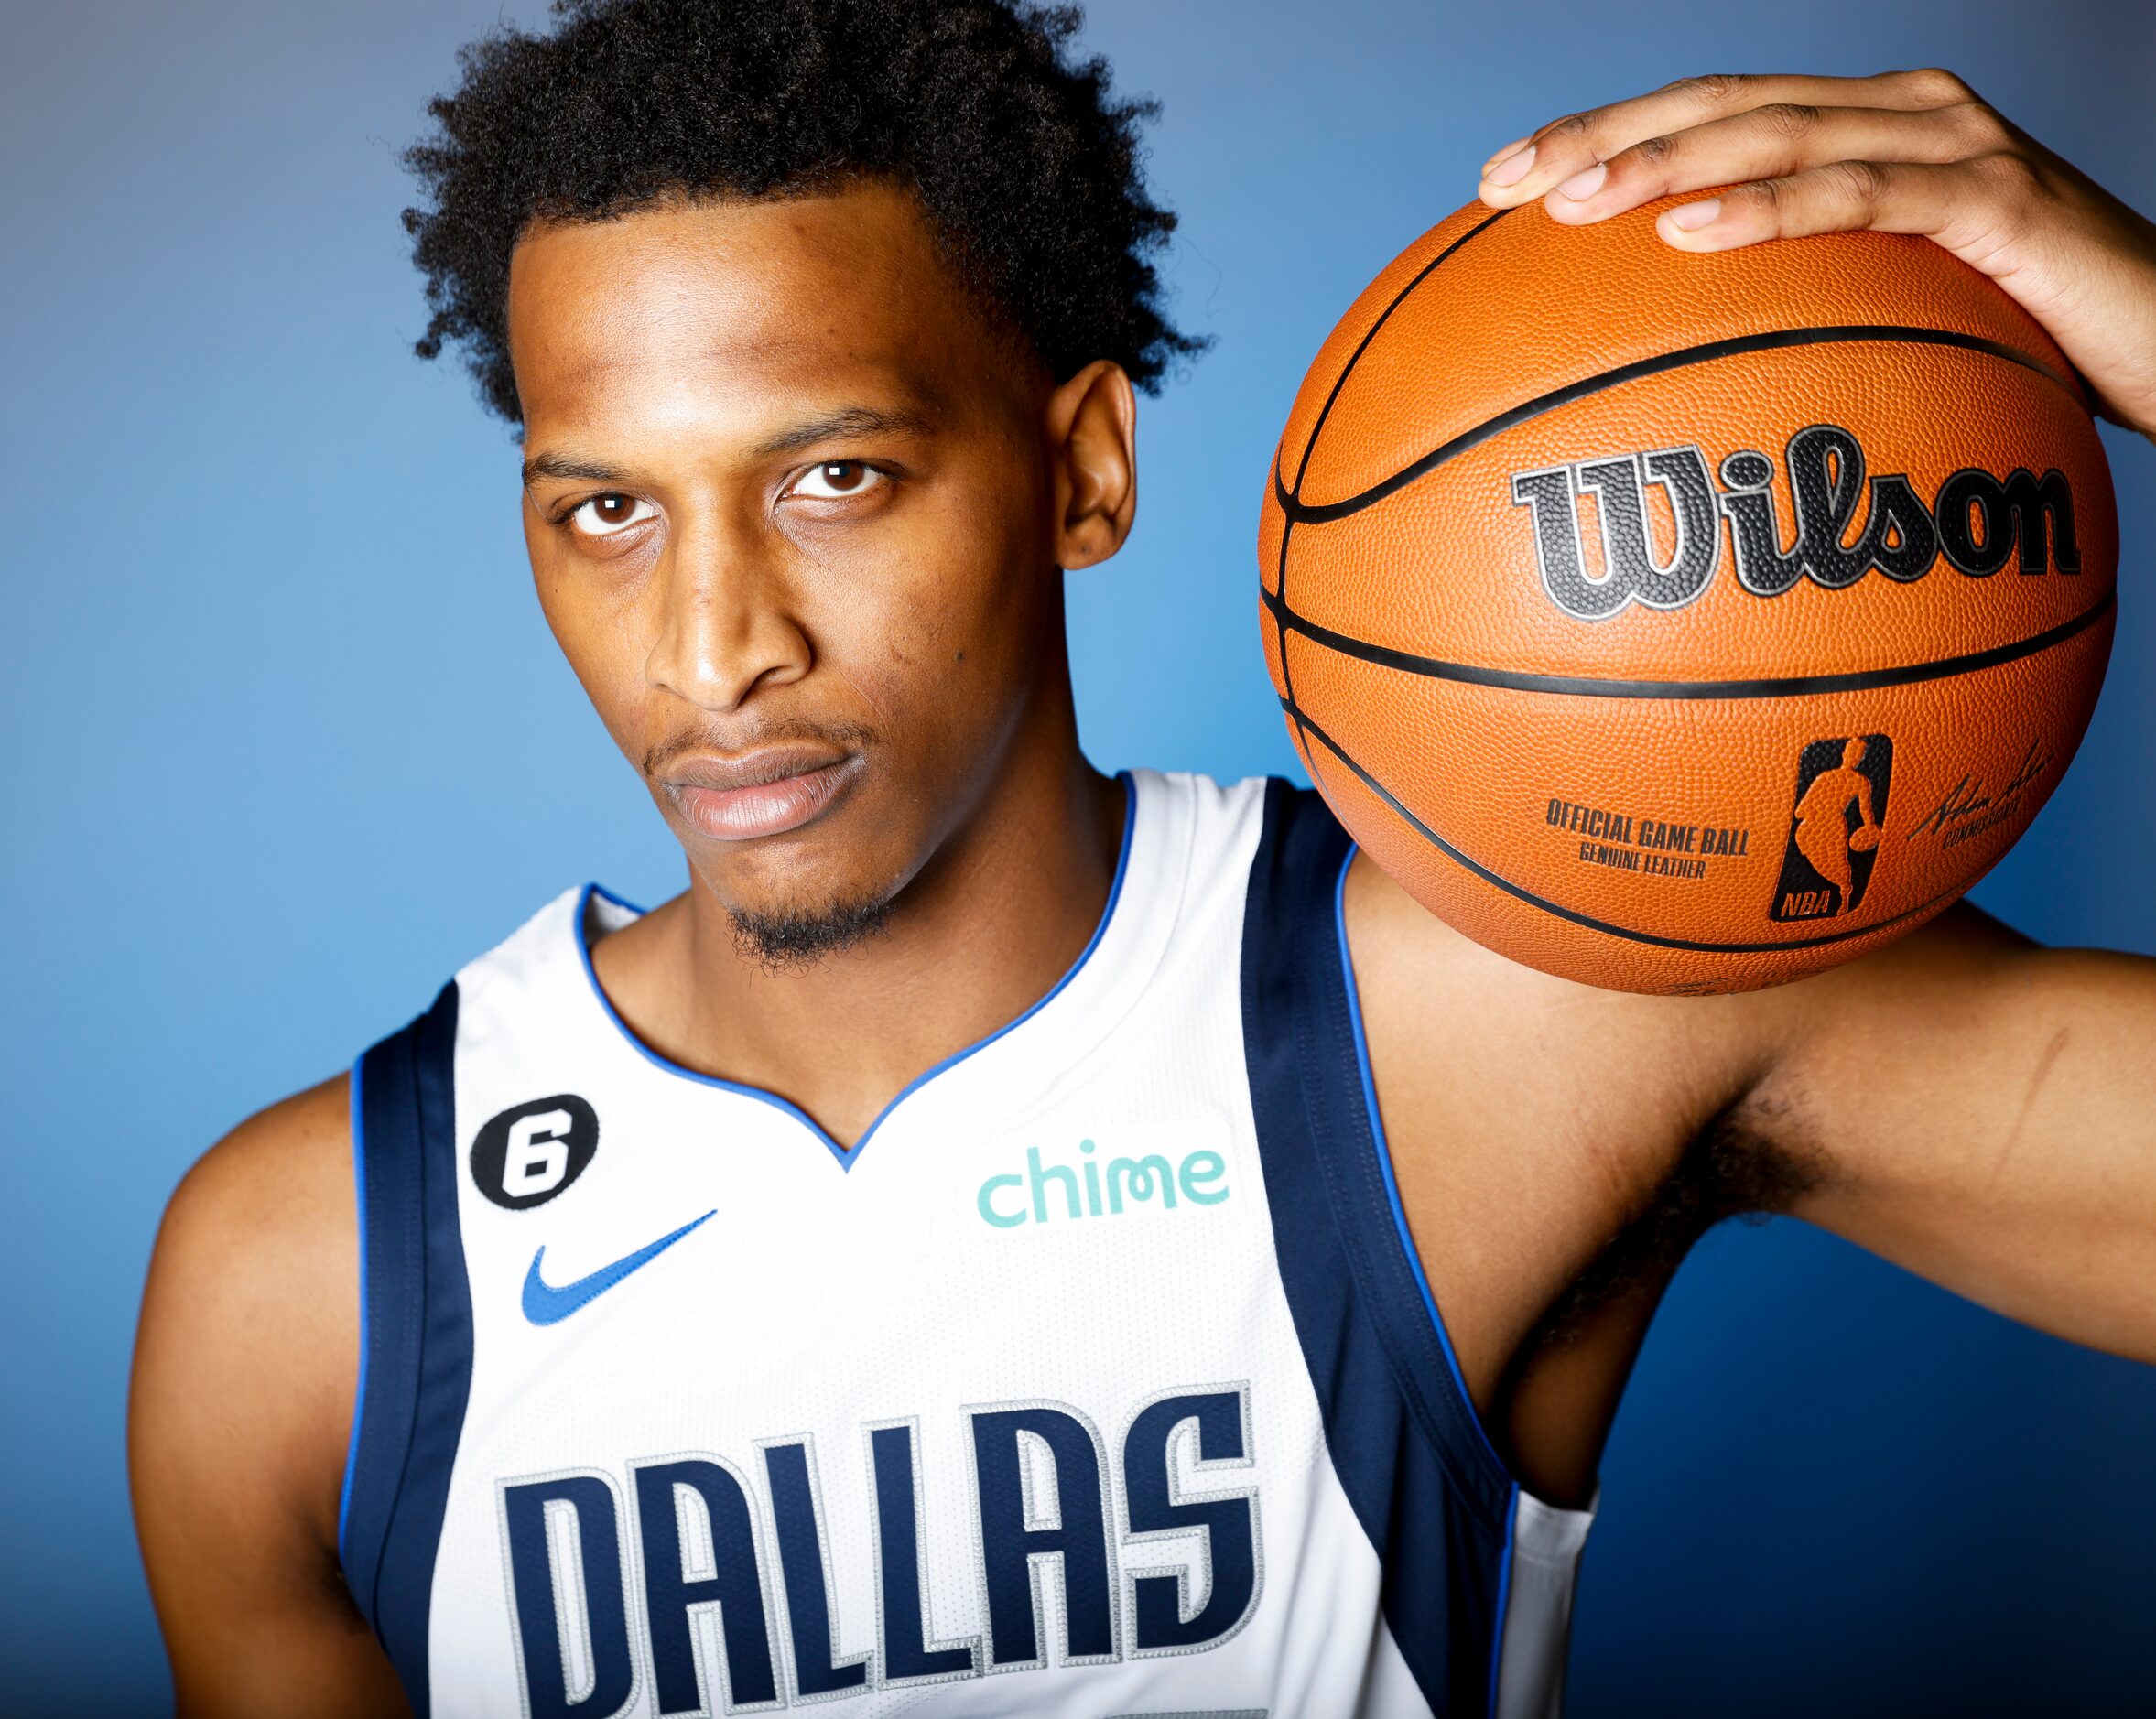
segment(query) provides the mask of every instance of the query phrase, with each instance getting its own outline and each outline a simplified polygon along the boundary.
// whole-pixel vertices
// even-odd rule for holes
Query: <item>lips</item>
[[[858,776],[863,761],[858,753],[835,754],[821,747],[775,747],[732,756],[692,755],[667,762],[660,783],[686,820],[701,833],[719,841],[738,841],[786,833],[813,821],[839,800]]]

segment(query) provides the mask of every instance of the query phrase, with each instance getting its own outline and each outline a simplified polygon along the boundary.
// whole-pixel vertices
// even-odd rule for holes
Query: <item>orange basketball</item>
[[[1493,950],[1551,973],[1627,991],[1705,992],[1760,988],[1818,971],[1908,933],[1969,889],[2025,829],[2072,759],[2098,694],[2112,637],[2118,524],[2108,472],[2081,384],[2042,329],[1990,283],[1925,240],[1864,233],[1773,243],[1714,256],[1677,253],[1653,232],[1660,203],[1595,226],[1560,227],[1536,205],[1501,214],[1470,205],[1415,242],[1360,297],[1318,352],[1280,442],[1263,510],[1260,549],[1263,645],[1295,743],[1316,784],[1361,847],[1434,913]]]

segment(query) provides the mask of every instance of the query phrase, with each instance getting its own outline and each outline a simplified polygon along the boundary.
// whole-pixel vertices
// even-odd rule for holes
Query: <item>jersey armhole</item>
[[[1499,1649],[1510,1598],[1518,1490],[1477,1418],[1405,1229],[1382,1141],[1341,923],[1340,886],[1352,844],[1316,794],[1269,782],[1262,833],[1251,868],[1242,949],[1243,1027],[1250,1090],[1281,1281],[1320,1411],[1329,1463],[1378,1559],[1387,1628],[1435,1712],[1488,1714],[1499,1681]]]
[[[1490,1651],[1490,1719],[1555,1719],[1561,1714],[1573,1595],[1579,1559],[1595,1509],[1567,1510],[1544,1503],[1512,1476],[1477,1411],[1407,1221],[1372,1077],[1360,997],[1345,920],[1345,886],[1359,849],[1351,844],[1339,866],[1335,891],[1335,932],[1353,1033],[1366,1119],[1399,1242],[1445,1359],[1463,1418],[1471,1423],[1492,1465],[1506,1476],[1510,1496]]]
[[[348,1588],[395,1667],[417,1714],[428,1714],[428,1638],[435,1559],[469,1390],[472,1352],[471,1316],[457,1208],[459,1184],[453,1086],[459,990],[452,981],[425,1015],[362,1054],[352,1070],[352,1135],[359,1213],[361,1322],[361,1368],[339,1514],[339,1553]]]
[[[1454,1405],[1494,1476],[1508,1488],[1517,1485],[1475,1406],[1406,1217],[1389,1143],[1375,1091],[1360,997],[1345,920],[1345,892],[1349,872],[1360,849],[1350,842],[1338,866],[1333,890],[1333,923],[1347,1015],[1359,1079],[1363,1119],[1402,1260],[1409,1275],[1451,1384]]]
[[[1479,1421],[1407,1227],[1379,1113],[1344,920],[1344,882],[1356,849],[1317,795],[1276,779],[1267,784],[1264,827],[1251,867],[1243,939],[1244,1032],[1252,1104],[1286,1290],[1298,1320],[1325,1341],[1307,1354],[1315,1368],[1338,1365],[1338,1315],[1352,1311],[1371,1337],[1412,1419],[1488,1530],[1501,1540],[1511,1515],[1512,1476]],[[1319,1312],[1313,1296],[1331,1301],[1345,1292],[1351,1304]]]
[[[1493,1468],[1504,1476],[1511,1493],[1497,1597],[1497,1625],[1491,1643],[1490,1719],[1555,1719],[1561,1711],[1576,1568],[1596,1511],[1592,1502],[1585,1509],[1565,1509],[1544,1502],[1512,1476],[1474,1404],[1407,1221],[1371,1073],[1366,1033],[1345,919],[1345,888],[1359,849],[1350,843],[1339,865],[1334,890],[1334,925],[1362,1092],[1365,1117],[1400,1247],[1443,1355],[1463,1419],[1471,1424]]]

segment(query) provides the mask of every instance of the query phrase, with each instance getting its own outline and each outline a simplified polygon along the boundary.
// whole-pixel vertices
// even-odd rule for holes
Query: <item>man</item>
[[[1603,994],[1506,964],[1448,931],[1362,860],[1311,795],[1090,770],[1077,746],[1059,577],[1112,556],[1134,517],[1133,391],[1193,348],[1161,318],[1148,254],[1171,224],[1135,175],[1135,109],[1064,52],[1072,20],[991,4],[584,3],[549,36],[482,43],[415,161],[430,200],[411,220],[435,314],[427,350],[460,341],[489,402],[524,427],[525,534],[543,609],[588,694],[686,850],[689,889],[646,914],[589,890],[556,901],[354,1068],[245,1122],[187,1177],[159,1238],[138,1353],[132,1442],[141,1534],[185,1713],[683,1714],[831,1702],[856,1714],[1549,1714],[1557,1704],[1571,1585],[1603,1439],[1655,1303],[1690,1239],[1730,1212],[1792,1211],[1999,1310],[2078,1341],[2156,1357],[2156,962],[2037,948],[1966,907],[1865,961],[1781,991],[1704,1000]],[[1662,217],[1668,242],[1697,250],[1858,225],[1925,233],[1988,272],[2043,320],[2118,420],[2156,429],[2156,232],[1937,72],[1860,79],[1700,80],[1555,124],[1491,158],[1484,198],[1594,221],[1664,192],[1740,185]]]

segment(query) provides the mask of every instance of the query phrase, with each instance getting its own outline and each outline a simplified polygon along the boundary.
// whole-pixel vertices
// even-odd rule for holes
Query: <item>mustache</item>
[[[647,778],[657,775],[666,765],[689,753],[715,753],[733,755],[757,748],[786,742],[819,744],[842,752],[866,751],[881,743],[880,733],[866,724],[850,721],[820,722],[802,716],[763,721],[735,729],[709,724],[685,730],[647,749],[641,768]]]

